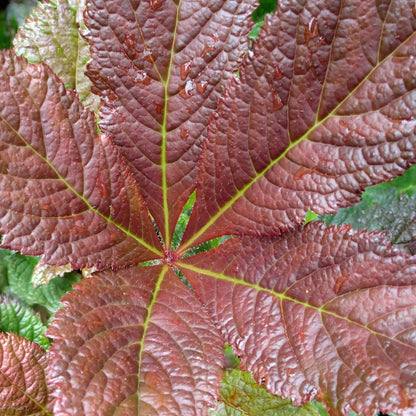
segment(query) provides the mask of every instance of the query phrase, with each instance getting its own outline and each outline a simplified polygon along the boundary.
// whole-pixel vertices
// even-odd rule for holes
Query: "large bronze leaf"
[[[186,247],[223,234],[277,235],[302,221],[308,209],[320,214],[333,212],[339,207],[356,203],[363,188],[401,174],[415,160],[416,56],[416,19],[412,12],[414,5],[413,0],[384,2],[350,0],[342,1],[305,0],[301,1],[281,0],[276,16],[266,20],[262,33],[240,69],[240,77],[234,79],[208,129],[208,137],[200,166],[195,208],[185,235]]]
[[[63,300],[68,305],[58,312],[49,333],[54,339],[51,350],[50,384],[57,386],[55,392],[54,415],[83,415],[90,416],[116,414],[125,416],[134,415],[184,415],[188,416],[206,414],[208,407],[214,406],[222,373],[221,369],[223,358],[222,341],[208,315],[189,289],[165,266],[135,267],[116,272],[103,272],[76,285],[75,290]]]
[[[146,202],[159,228],[168,248],[170,248],[173,231],[182,208],[195,186],[201,138],[219,98],[232,73],[236,71],[248,46],[247,36],[251,26],[251,15],[255,2],[251,0],[180,1],[162,0],[139,1],[117,0],[93,0],[87,4],[86,23],[90,31],[88,38],[92,49],[92,61],[89,67],[89,74],[95,86],[94,91],[103,97],[103,106],[101,110],[101,129],[113,137],[131,167]]]
[[[352,232],[349,226],[325,228],[322,223],[313,223],[308,226],[276,239],[245,237],[230,240],[215,250],[185,259],[181,263],[181,269],[192,285],[197,295],[206,306],[228,342],[240,358],[243,369],[253,372],[257,382],[263,384],[273,393],[290,398],[297,404],[316,399],[329,405],[332,415],[348,415],[350,409],[372,416],[378,410],[402,414],[416,408],[416,274],[416,258],[394,249],[378,233]]]
[[[1,51],[0,56],[0,100],[2,104],[0,119],[0,210],[2,241],[3,247],[19,250],[24,254],[41,255],[45,263],[58,264],[70,263],[73,268],[94,267],[119,267],[153,258],[161,253],[160,245],[135,182],[120,153],[107,137],[97,135],[94,115],[83,108],[72,91],[66,91],[62,83],[46,65],[29,64],[22,58],[16,57],[9,51]]]

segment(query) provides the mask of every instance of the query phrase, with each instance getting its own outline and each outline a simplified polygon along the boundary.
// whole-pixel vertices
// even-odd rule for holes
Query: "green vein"
[[[162,181],[163,202],[164,222],[164,234],[165,248],[170,250],[171,244],[171,239],[169,221],[168,193],[167,174],[167,134],[168,136],[167,128],[168,106],[169,94],[168,90],[172,69],[173,59],[175,51],[175,45],[177,33],[177,28],[179,20],[179,9],[182,1],[178,1],[175,22],[175,26],[173,32],[173,36],[170,54],[170,58],[166,78],[165,80],[161,79],[162,84],[164,88],[164,105],[163,118],[161,128],[161,136],[162,140],[161,147],[161,159]]]
[[[404,346],[411,348],[416,348],[397,339],[386,335],[377,331],[370,329],[367,325],[361,324],[337,313],[326,310],[325,307],[329,302],[325,303],[320,307],[312,305],[309,303],[291,297],[284,293],[279,293],[271,289],[265,288],[257,284],[246,282],[246,281],[209,270],[203,269],[193,265],[187,264],[179,261],[176,266],[178,267],[190,270],[201,275],[206,275],[221,280],[229,282],[235,285],[241,285],[260,292],[265,292],[279,299],[281,304],[282,301],[288,301],[302,306],[306,309],[311,309],[317,311],[321,317],[324,315],[331,316],[344,321],[350,324],[355,325],[371,333],[372,335],[387,338]]]
[[[143,324],[143,333],[141,339],[142,340],[138,342],[141,346],[138,359],[137,393],[138,401],[140,401],[140,396],[141,370],[144,346],[145,341],[148,328],[151,321],[152,310],[157,301],[158,296],[161,288],[161,285],[166,274],[169,269],[168,265],[164,265],[158,278],[154,288],[151,301],[148,307],[146,308],[148,312],[145,320]],[[140,407],[138,404],[138,413]]]
[[[29,144],[19,132],[13,128],[7,120],[0,114],[0,121],[3,121],[10,130],[21,139],[21,140],[31,151],[48,165],[56,175],[59,180],[78,198],[82,200],[88,208],[88,209],[101,217],[110,224],[111,224],[128,236],[135,240],[150,251],[154,253],[159,256],[163,256],[163,254],[155,247],[149,244],[144,240],[140,238],[119,224],[115,222],[110,218],[101,213],[98,209],[94,208],[86,198],[81,194],[76,191],[50,162],[48,159],[41,154]]]
[[[261,171],[255,175],[253,177],[247,184],[237,191],[233,197],[218,210],[216,214],[211,217],[208,222],[195,233],[192,237],[182,244],[179,251],[182,253],[191,247],[196,240],[201,236],[227,211],[233,206],[235,202],[239,199],[261,178],[265,176],[267,172],[280,162],[288,153],[290,151],[300,143],[308,138],[308,137],[314,130],[318,128],[329,119],[335,117],[339,118],[336,113],[339,109],[373,74],[383,63],[392,57],[403,44],[416,35],[416,31],[406,40],[375,66],[373,68],[349,94],[326,116],[321,120],[313,125],[301,136],[287,147],[286,150]],[[349,116],[359,116],[362,114],[353,114]]]

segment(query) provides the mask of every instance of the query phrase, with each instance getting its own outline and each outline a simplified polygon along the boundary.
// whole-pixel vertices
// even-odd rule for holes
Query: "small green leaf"
[[[239,358],[235,355],[234,354],[232,347],[228,344],[227,343],[224,349],[225,364],[225,368],[234,369],[238,368],[240,362]]]
[[[258,386],[250,373],[237,370],[228,371],[222,381],[221,395],[222,401],[216,409],[209,412],[209,416],[251,416],[255,415],[270,416],[321,416],[314,404],[309,403],[301,407],[296,407],[292,405],[290,400],[273,395],[267,392],[264,387]]]
[[[17,301],[17,300],[1,297],[0,300],[0,331],[5,332],[11,332],[19,335],[30,341],[35,342],[45,349],[48,349],[50,344],[49,339],[43,335],[47,328],[42,322],[40,317],[34,314],[32,310]]]
[[[318,214],[314,213],[316,212],[310,211],[308,210],[305,217],[305,221],[304,221],[303,225],[305,225],[310,222],[317,218]]]

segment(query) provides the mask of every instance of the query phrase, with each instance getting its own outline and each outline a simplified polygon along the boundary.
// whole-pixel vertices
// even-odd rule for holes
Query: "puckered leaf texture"
[[[414,33],[416,18],[412,15],[413,1],[374,2],[370,1],[303,1],[281,0],[275,18],[267,18],[252,53],[248,54],[240,71],[218,107],[216,118],[210,125],[199,173],[197,199],[188,229],[185,233],[186,246],[223,234],[276,235],[302,221],[308,209],[320,214],[333,212],[339,207],[357,202],[364,187],[389,179],[401,173],[414,161],[415,133],[416,37]]]
[[[252,49],[247,42],[255,0],[88,0],[84,14],[91,57],[87,72],[94,92],[101,97],[98,134],[95,114],[84,108],[75,90],[69,90],[47,64],[31,64],[11,51],[0,51],[0,230],[4,247],[41,257],[44,264],[100,271],[90,279],[84,279],[65,299],[48,332],[52,340],[48,381],[53,391],[53,415],[206,415],[219,399],[224,347],[228,342],[240,357],[242,370],[251,371],[259,384],[298,406],[314,398],[326,405],[333,416],[348,416],[350,408],[370,416],[380,411],[414,416],[416,405],[416,259],[391,247],[379,233],[353,232],[348,226],[326,229],[321,222],[298,228],[309,209],[321,214],[355,203],[365,187],[399,175],[416,160],[416,11],[413,0],[280,0],[275,16],[268,17]],[[82,26],[71,5],[83,6],[82,0],[62,0],[48,3],[54,10],[52,27],[68,12]],[[209,248],[232,237],[213,251]],[[47,34],[47,42],[59,37]]]
[[[94,84],[94,92],[101,95],[103,99],[100,128],[113,137],[132,169],[147,204],[169,249],[176,221],[184,205],[195,186],[198,160],[200,153],[200,140],[218,100],[232,73],[236,71],[248,46],[248,35],[251,25],[251,13],[256,3],[252,0],[206,0],[163,1],[94,0],[87,3],[86,24],[90,31],[88,39],[92,49],[92,61],[89,66],[89,74]]]
[[[3,247],[17,249],[26,254],[41,255],[44,262],[55,264],[70,264],[74,269],[86,267],[119,267],[152,258],[160,254],[159,243],[133,178],[116,148],[105,136],[97,136],[94,115],[82,107],[72,91],[65,91],[63,84],[46,65],[33,65],[7,51],[0,53],[0,102],[4,103],[0,117],[1,154],[0,175],[0,209],[2,241]]]
[[[76,285],[74,289],[63,301],[69,305],[57,312],[55,321],[48,334],[54,339],[51,349],[51,368],[48,381],[55,385],[54,415],[147,415],[195,415],[206,414],[208,407],[213,407],[222,374],[223,353],[221,339],[208,315],[189,289],[165,266],[138,267],[116,272],[103,272]]]
[[[12,333],[8,334],[0,333],[0,414],[7,416],[53,416],[46,408],[48,401],[48,392],[46,384],[45,369],[47,365],[46,351],[41,348],[38,344],[30,342],[24,338]]]
[[[347,415],[350,408],[366,415],[372,415],[378,410],[401,413],[416,408],[415,376],[416,372],[416,319],[415,315],[416,295],[416,259],[390,247],[380,234],[371,234],[351,231],[349,226],[325,228],[322,223],[311,223],[305,228],[275,239],[256,239],[252,237],[243,237],[230,240],[212,251],[184,259],[181,263],[181,269],[221,330],[225,338],[241,361],[241,368],[252,372],[257,382],[263,384],[271,391],[284,397],[291,397],[295,404],[307,402],[314,398],[327,404],[334,415]]]

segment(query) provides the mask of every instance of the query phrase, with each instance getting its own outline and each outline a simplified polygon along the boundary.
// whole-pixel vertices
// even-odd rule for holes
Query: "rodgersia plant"
[[[413,0],[280,0],[276,13],[267,19],[251,49],[248,40],[255,0],[217,0],[90,0],[84,5],[75,0],[60,0],[39,5],[15,40],[15,49],[0,53],[0,226],[3,247],[41,257],[44,264],[96,271],[66,295],[47,332],[52,341],[49,352],[14,334],[1,335],[1,414],[42,415],[185,415],[232,414],[245,411],[241,401],[219,386],[225,372],[224,347],[228,343],[240,360],[239,366],[270,392],[300,405],[315,400],[324,404],[331,415],[348,415],[350,409],[370,416],[380,411],[414,416],[416,409],[416,258],[391,246],[384,234],[353,231],[347,226],[326,228],[320,221],[301,226],[308,209],[322,215],[355,203],[365,187],[398,176],[415,161],[416,130],[416,14]],[[282,401],[281,414],[314,414],[312,408],[295,409]],[[197,190],[193,210],[181,239],[187,216],[181,211]],[[208,241],[225,236],[218,247],[205,251]]]

